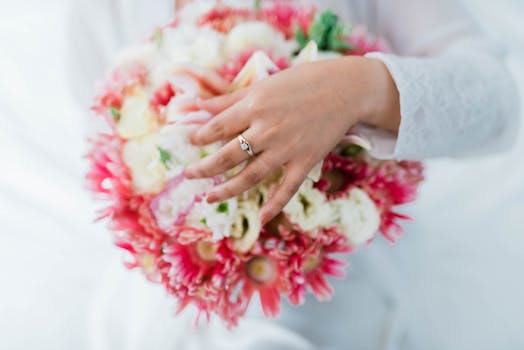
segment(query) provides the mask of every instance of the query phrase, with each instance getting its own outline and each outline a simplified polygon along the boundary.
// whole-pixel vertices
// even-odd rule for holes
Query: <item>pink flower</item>
[[[281,1],[275,1],[269,6],[262,8],[261,19],[268,23],[276,29],[285,35],[286,39],[291,39],[295,34],[298,27],[306,34],[308,31],[316,11],[315,7],[311,6],[296,7],[291,3],[279,0]]]
[[[277,316],[280,312],[281,294],[285,293],[289,288],[286,277],[286,268],[285,264],[265,249],[261,249],[259,254],[254,254],[244,262],[243,268],[243,276],[242,285],[240,293],[241,297],[249,301],[255,292],[258,292],[263,312],[266,317],[273,318]]]
[[[324,160],[321,179],[314,186],[319,190],[324,192],[329,199],[335,199],[347,196],[352,187],[356,186],[370,174],[371,168],[364,160],[356,157],[345,157],[331,152]]]
[[[373,174],[361,184],[362,188],[367,192],[374,201],[381,214],[381,226],[380,231],[387,240],[394,244],[397,237],[403,234],[403,229],[397,221],[400,220],[409,220],[409,217],[394,211],[394,207],[412,202],[416,199],[418,187],[424,179],[422,163],[411,161],[388,161],[379,163]]]
[[[105,200],[112,202],[114,206],[118,206],[120,202],[132,196],[131,181],[131,177],[127,168],[121,158],[121,154],[123,143],[121,139],[114,135],[106,134],[99,134],[94,138],[89,140],[91,148],[85,156],[89,163],[89,168],[86,177],[86,185],[87,189],[100,196]],[[105,211],[101,216],[101,218],[108,216],[116,209],[112,208]]]
[[[165,263],[162,273],[162,277],[163,283],[169,292],[175,295],[179,301],[178,312],[181,312],[187,305],[192,304],[198,308],[199,312],[203,312],[209,319],[209,314],[215,309],[220,301],[221,293],[224,287],[225,277],[225,272],[223,269],[223,264],[218,260],[216,255],[220,243],[212,242],[208,240],[199,240],[188,244],[171,243],[163,247],[162,251],[163,253],[162,258]]]
[[[215,30],[223,33],[227,33],[240,21],[245,20],[251,16],[251,12],[246,9],[234,8],[223,6],[214,8],[200,18],[198,19],[197,26],[203,26],[208,25]]]
[[[348,42],[354,47],[348,51],[350,55],[357,55],[362,56],[368,53],[373,52],[380,52],[387,53],[392,52],[387,42],[380,38],[377,38],[369,34],[365,27],[359,26],[354,28],[348,40]]]
[[[115,117],[110,110],[119,110],[122,106],[123,98],[127,89],[130,88],[136,84],[144,84],[148,76],[148,70],[144,65],[135,63],[122,66],[114,70],[104,84],[100,88],[99,94],[95,98],[95,102],[91,109],[97,114],[104,117],[110,126],[115,126]]]
[[[161,111],[161,109],[168,105],[168,104],[175,95],[175,91],[171,83],[167,82],[154,92],[152,98],[150,99],[150,103],[151,107],[156,114],[159,115]]]
[[[281,253],[287,256],[289,269],[289,279],[291,283],[291,289],[288,295],[290,302],[295,305],[300,305],[304,303],[306,293],[309,289],[319,301],[325,301],[330,300],[333,294],[333,288],[327,280],[326,276],[338,278],[343,278],[345,274],[344,270],[347,264],[332,257],[332,255],[350,253],[352,249],[344,235],[339,232],[336,227],[319,230],[315,237],[311,238],[300,232],[290,232]]]

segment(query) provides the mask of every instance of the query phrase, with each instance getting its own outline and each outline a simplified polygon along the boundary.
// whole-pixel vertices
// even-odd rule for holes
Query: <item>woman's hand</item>
[[[255,155],[242,171],[208,193],[207,202],[217,202],[239,195],[253,187],[280,168],[284,167],[284,175],[281,183],[260,212],[260,219],[263,225],[276,216],[296,192],[313,167],[326,156],[353,125],[362,122],[397,131],[400,121],[400,112],[398,92],[387,69],[380,61],[358,57],[347,57],[339,59],[305,64],[284,71],[244,89],[231,94],[203,101],[202,108],[217,115],[191,135],[191,141],[196,145],[204,145],[221,140],[229,142],[215,154],[204,159],[188,168],[185,174],[187,178],[202,178],[222,174],[247,160],[249,156],[240,146],[237,135],[242,134],[252,147]]]

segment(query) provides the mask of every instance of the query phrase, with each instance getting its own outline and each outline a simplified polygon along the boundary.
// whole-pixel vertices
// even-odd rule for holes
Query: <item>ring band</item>
[[[252,148],[250,144],[247,140],[243,135],[239,135],[237,138],[240,144],[241,150],[245,152],[250,156],[248,157],[253,157],[254,155],[253,149]]]

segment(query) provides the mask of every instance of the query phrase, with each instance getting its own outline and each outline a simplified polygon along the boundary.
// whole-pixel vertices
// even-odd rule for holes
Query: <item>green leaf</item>
[[[217,212],[223,214],[227,214],[229,211],[229,206],[228,202],[223,202],[219,204],[217,208]]]
[[[307,44],[308,41],[313,40],[317,43],[319,50],[326,51],[347,51],[352,46],[344,41],[344,24],[339,19],[337,15],[329,11],[326,11],[318,15],[317,15],[310,29],[308,38],[305,38],[305,34],[300,31],[297,31],[297,41],[301,46]]]
[[[112,106],[109,110],[111,115],[115,121],[119,121],[120,120],[121,114],[119,110],[113,107]]]
[[[159,146],[157,146],[157,149],[159,153],[160,159],[160,160],[164,165],[167,168],[165,169],[170,169],[171,160],[171,156],[168,151],[164,149]]]
[[[335,28],[334,28],[329,32],[328,37],[328,46],[330,50],[337,51],[345,50],[346,51],[350,49],[351,49],[351,45],[348,43],[343,41],[344,29],[344,25],[340,23],[338,23]]]
[[[207,226],[207,222],[206,218],[202,218],[204,219],[200,219],[202,220],[200,221],[202,224]]]
[[[206,151],[202,151],[200,155],[201,160],[202,159],[208,157],[210,154],[210,152]]]
[[[342,150],[341,155],[345,157],[355,157],[361,154],[364,150],[361,146],[354,144],[347,146],[346,148]]]
[[[254,3],[254,7],[256,11],[259,11],[261,7],[261,0],[255,0]]]
[[[300,46],[300,50],[301,49],[305,48],[309,41],[308,40],[306,36],[300,27],[297,30],[295,37],[297,41]]]
[[[160,28],[158,28],[155,32],[154,36],[154,40],[158,48],[161,48],[163,43],[163,30]]]

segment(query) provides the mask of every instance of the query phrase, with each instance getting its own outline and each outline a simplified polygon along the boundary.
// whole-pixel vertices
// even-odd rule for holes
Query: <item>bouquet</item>
[[[196,180],[184,179],[183,171],[188,165],[219,150],[220,143],[197,148],[189,142],[188,133],[214,116],[199,108],[199,100],[228,93],[246,87],[292,66],[324,59],[389,50],[384,42],[367,34],[365,30],[342,23],[334,13],[317,11],[314,7],[297,6],[290,2],[257,2],[251,7],[243,1],[201,1],[186,7],[168,26],[157,29],[153,36],[141,44],[123,50],[114,69],[100,88],[92,111],[105,119],[106,129],[90,139],[88,188],[110,204],[99,215],[107,220],[117,246],[127,251],[126,267],[141,269],[150,281],[161,284],[178,302],[178,312],[193,304],[207,319],[215,313],[230,326],[235,326],[246,311],[254,295],[258,295],[266,317],[277,317],[283,297],[296,306],[304,303],[308,291],[322,301],[329,300],[334,292],[327,277],[343,278],[346,264],[344,255],[375,239],[378,232],[391,243],[403,232],[399,222],[409,218],[395,211],[398,206],[415,200],[417,188],[423,178],[421,163],[408,161],[383,161],[371,158],[366,140],[351,131],[311,174],[279,216],[262,228],[257,213],[279,181],[282,174],[276,173],[241,196],[216,204],[209,204],[204,200],[208,191],[235,173],[238,169],[218,177]]]

